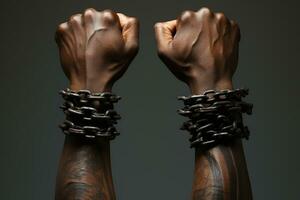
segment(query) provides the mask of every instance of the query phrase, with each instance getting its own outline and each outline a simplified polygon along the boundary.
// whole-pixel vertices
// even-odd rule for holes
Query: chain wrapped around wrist
[[[243,124],[242,113],[252,114],[253,105],[242,101],[242,98],[248,95],[248,89],[237,89],[235,90],[223,90],[221,91],[209,90],[203,93],[203,95],[194,95],[187,97],[183,96],[177,97],[184,102],[184,108],[177,111],[179,114],[189,118],[189,120],[183,123],[181,129],[189,131],[192,136],[190,139],[191,147],[197,147],[205,149],[221,144],[225,144],[237,138],[249,138],[249,129]]]
[[[64,90],[60,90],[60,94],[65,101],[61,107],[66,116],[65,121],[59,126],[66,135],[71,135],[82,136],[88,138],[106,137],[109,139],[113,139],[119,134],[114,126],[120,118],[120,116],[114,109],[114,103],[117,103],[120,99],[120,97],[108,92],[100,93],[92,93],[88,90],[80,90],[77,92],[68,89]]]

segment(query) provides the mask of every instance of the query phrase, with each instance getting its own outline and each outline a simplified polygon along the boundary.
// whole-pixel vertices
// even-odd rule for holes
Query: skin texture
[[[212,89],[216,90],[229,89],[233,89],[232,77],[237,67],[238,61],[238,50],[240,38],[240,32],[239,27],[236,22],[230,20],[222,13],[214,13],[207,8],[203,8],[196,12],[190,11],[185,11],[175,20],[157,23],[154,27],[157,43],[158,54],[161,59],[176,77],[187,84],[192,94],[201,94],[206,90]],[[195,166],[192,196],[193,200],[252,200],[251,190],[243,148],[241,141],[237,140],[226,146],[220,145],[205,151],[196,148],[195,159]]]
[[[180,80],[186,83],[194,94],[199,94],[208,89],[232,88],[232,76],[236,69],[238,60],[238,43],[240,39],[240,33],[238,25],[233,21],[229,21],[222,12],[214,14],[208,8],[204,8],[196,12],[190,11],[186,11],[181,14],[178,19],[162,23],[157,23],[155,26],[156,39],[157,39],[158,54],[161,59],[175,76]]]
[[[123,14],[107,10],[99,12],[93,9],[88,9],[82,14],[77,14],[70,17],[69,21],[59,25],[56,34],[56,41],[59,48],[61,64],[65,74],[70,81],[70,85],[71,89],[78,90],[83,88],[88,89],[94,92],[111,91],[113,84],[125,73],[130,63],[136,55],[138,51],[138,32],[139,24],[136,18],[128,17]]]
[[[87,9],[81,14],[72,15],[68,21],[59,25],[57,29],[55,38],[59,49],[61,64],[64,72],[70,82],[69,88],[76,91],[82,89],[87,89],[93,92],[98,92],[111,91],[114,83],[124,74],[130,63],[138,52],[138,32],[139,24],[137,19],[118,13],[108,10],[99,12],[93,9]],[[64,145],[58,169],[55,200],[112,200],[116,199],[112,179],[110,155],[110,145],[107,139],[90,140],[78,137],[66,136]]]
[[[56,199],[72,200],[76,199],[81,200],[99,200],[116,199],[113,186],[110,159],[110,155],[109,142],[105,140],[92,141],[90,140],[77,140],[79,139],[68,136],[65,141],[64,148],[60,161],[57,178],[56,195]]]

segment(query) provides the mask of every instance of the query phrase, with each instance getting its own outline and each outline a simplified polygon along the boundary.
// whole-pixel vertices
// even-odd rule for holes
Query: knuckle
[[[182,22],[186,21],[189,21],[195,17],[195,13],[192,11],[191,11],[187,10],[189,11],[184,11],[180,16],[180,21],[184,21]]]
[[[58,45],[60,43],[62,38],[63,38],[65,33],[67,30],[68,26],[66,22],[64,23],[60,23],[62,24],[58,25],[55,33],[55,40]]]
[[[128,23],[134,25],[138,25],[139,24],[139,20],[138,19],[134,17],[130,17],[128,20]]]
[[[231,21],[231,25],[232,29],[238,32],[240,31],[240,28],[237,22]]]
[[[221,12],[222,13],[216,13],[216,15],[215,15],[218,20],[226,20],[226,18],[225,14]]]
[[[230,20],[231,26],[234,27],[238,24],[233,20]]]
[[[105,17],[105,15],[108,17],[114,17],[115,13],[116,12],[111,11],[113,10],[107,9],[105,10],[103,10],[102,13]]]
[[[239,27],[238,23],[233,20],[230,21],[230,22],[233,29],[235,29],[239,30]]]
[[[102,10],[103,21],[107,22],[108,23],[113,23],[117,21],[117,18],[116,13],[111,10],[104,10],[103,12]]]
[[[69,20],[69,22],[74,24],[77,23],[77,24],[81,22],[80,21],[81,15],[79,14],[74,14],[76,15],[72,15]]]
[[[67,23],[65,22],[66,23],[62,23],[58,25],[56,32],[62,34],[60,33],[64,33],[67,29]]]
[[[154,29],[157,30],[163,28],[163,26],[164,26],[162,22],[158,22],[154,24]]]
[[[91,8],[89,8],[85,10],[83,14],[85,18],[92,18],[95,14],[96,13],[95,9]]]
[[[200,9],[199,12],[201,15],[206,16],[213,14],[212,13],[210,9],[206,7],[204,7]]]

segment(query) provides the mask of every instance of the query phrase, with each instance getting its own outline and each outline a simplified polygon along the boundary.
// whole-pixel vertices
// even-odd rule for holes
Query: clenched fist
[[[114,82],[122,76],[137,53],[138,49],[138,23],[137,19],[107,10],[99,12],[93,9],[88,9],[82,14],[77,14],[70,17],[69,21],[64,23],[60,24],[56,32],[56,41],[59,48],[61,64],[66,75],[70,81],[70,88],[73,90],[88,89],[94,92],[98,92],[111,91]]]
[[[159,55],[162,60],[176,77],[188,84],[193,94],[200,94],[206,90],[211,89],[219,90],[232,88],[232,77],[236,69],[238,61],[238,51],[240,36],[240,31],[238,26],[234,21],[230,21],[223,13],[212,13],[208,8],[203,8],[197,12],[188,11],[183,12],[181,16],[176,20],[155,24],[155,30]]]

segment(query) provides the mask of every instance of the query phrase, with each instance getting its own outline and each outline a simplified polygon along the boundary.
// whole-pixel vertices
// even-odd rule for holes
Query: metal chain
[[[185,105],[193,105],[198,103],[201,104],[209,103],[218,101],[229,100],[233,100],[240,101],[242,97],[244,97],[248,95],[249,91],[248,89],[237,89],[235,90],[220,90],[222,91],[209,90],[205,91],[202,95],[193,95],[188,97],[184,96],[179,96],[178,98],[179,100],[183,100]]]
[[[195,95],[188,97],[183,96],[178,98],[179,100],[183,100],[185,105],[183,109],[178,110],[179,114],[189,118],[189,120],[183,123],[181,129],[189,131],[192,136],[190,139],[191,147],[200,146],[198,147],[207,148],[222,143],[230,142],[234,138],[249,138],[249,129],[243,125],[242,113],[252,114],[253,105],[242,101],[242,97],[244,97],[248,94],[248,90],[242,89],[238,89],[236,90],[229,90],[217,91],[211,90],[207,91],[202,95]]]
[[[79,136],[83,136],[87,138],[106,137],[110,139],[114,139],[119,134],[114,126],[121,117],[117,112],[112,109],[114,108],[113,104],[119,101],[120,97],[108,92],[102,93],[92,93],[88,90],[80,90],[77,92],[67,89],[65,90],[61,90],[60,93],[64,100],[65,100],[64,104],[60,107],[66,115],[65,121],[59,126],[65,134],[70,134]]]
[[[107,137],[110,139],[114,139],[119,133],[114,126],[110,126],[105,128],[101,128],[94,126],[78,126],[73,123],[73,122],[66,120],[59,126],[66,135],[71,135],[83,136],[87,138],[106,137]]]

